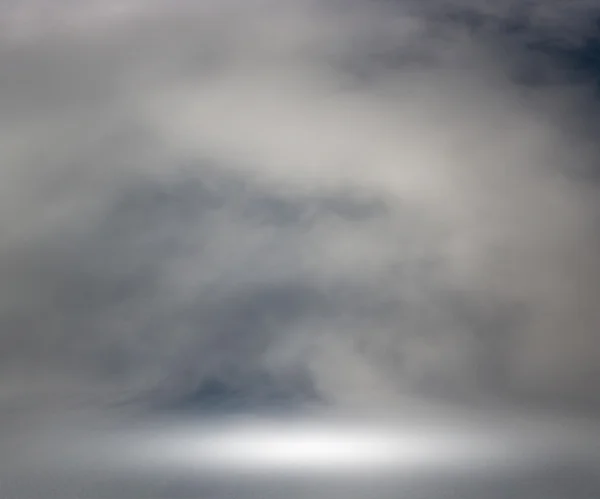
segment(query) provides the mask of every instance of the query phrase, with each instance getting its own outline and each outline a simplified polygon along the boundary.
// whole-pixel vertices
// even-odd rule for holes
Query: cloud
[[[12,28],[1,40],[2,164],[0,183],[0,350],[2,357],[0,395],[8,406],[21,398],[64,404],[69,398],[99,405],[118,400],[187,401],[204,392],[203,383],[217,378],[235,386],[248,376],[274,380],[308,379],[315,399],[336,406],[393,406],[410,393],[457,396],[593,396],[589,383],[598,374],[598,292],[596,147],[587,130],[595,124],[594,67],[571,68],[561,54],[586,51],[593,9],[587,2],[571,2],[567,13],[555,4],[496,2],[493,7],[471,3],[430,2],[426,7],[409,2],[233,3],[143,5],[110,15],[92,2],[76,8],[65,4],[60,19],[46,21],[37,3],[7,11]]]

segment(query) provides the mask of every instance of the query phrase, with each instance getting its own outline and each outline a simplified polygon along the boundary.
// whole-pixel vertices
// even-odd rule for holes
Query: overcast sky
[[[600,204],[598,174],[599,7],[595,1],[356,0],[84,1],[0,0],[0,412],[7,416],[31,408],[38,413],[75,406],[101,412],[117,405],[151,413],[169,409],[315,407],[346,411],[383,410],[393,416],[417,399],[512,407],[524,402],[590,411],[600,400],[596,383],[600,373]]]

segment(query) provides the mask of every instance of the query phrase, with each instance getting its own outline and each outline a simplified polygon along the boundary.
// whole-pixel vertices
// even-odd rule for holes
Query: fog
[[[504,421],[532,422],[542,417],[595,419],[598,406],[600,269],[597,122],[597,7],[591,2],[358,1],[233,0],[197,2],[3,2],[0,32],[0,411],[2,435],[26,435],[33,426],[56,436],[65,430],[49,421],[73,410],[84,419],[167,418],[164,434],[171,434],[178,418],[235,413],[383,414],[398,430],[406,413],[432,414],[453,434],[448,418],[458,409],[463,423],[482,417],[494,436]]]

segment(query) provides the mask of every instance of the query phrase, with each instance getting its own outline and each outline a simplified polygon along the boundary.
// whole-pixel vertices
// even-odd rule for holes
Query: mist
[[[0,492],[23,496],[87,486],[87,496],[241,497],[282,495],[270,479],[304,473],[292,489],[294,497],[359,497],[358,474],[383,466],[401,474],[405,489],[381,476],[361,479],[377,497],[441,493],[431,476],[509,476],[509,485],[472,484],[463,497],[483,489],[517,497],[582,497],[597,486],[595,435],[600,367],[600,281],[598,163],[598,7],[592,2],[358,1],[235,0],[196,2],[56,2],[0,0],[0,416]],[[306,477],[333,472],[346,486],[330,493]],[[565,472],[557,489],[549,488],[558,468]],[[417,475],[434,489],[412,488]],[[342,427],[347,418],[357,418],[356,426]],[[224,484],[202,481],[217,474]]]

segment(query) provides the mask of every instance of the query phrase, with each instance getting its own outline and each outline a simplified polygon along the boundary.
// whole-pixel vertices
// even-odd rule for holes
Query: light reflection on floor
[[[482,488],[487,491],[481,498],[495,497],[492,491],[510,491],[511,497],[553,497],[549,491],[563,490],[575,499],[584,475],[589,490],[600,487],[600,440],[594,426],[521,418],[456,418],[445,416],[438,419],[363,419],[326,416],[318,417],[273,418],[238,416],[234,417],[149,419],[144,422],[105,421],[101,424],[72,424],[42,429],[21,439],[18,462],[27,464],[2,482],[10,492],[11,483],[18,483],[20,496],[36,497],[33,491],[55,489],[61,497],[76,497],[70,491],[86,490],[85,497],[169,497],[173,499],[181,497],[280,497],[285,489],[285,498],[316,497],[329,491],[324,497],[366,497],[444,497],[448,487],[462,487],[464,499]],[[547,491],[536,496],[538,489]]]

